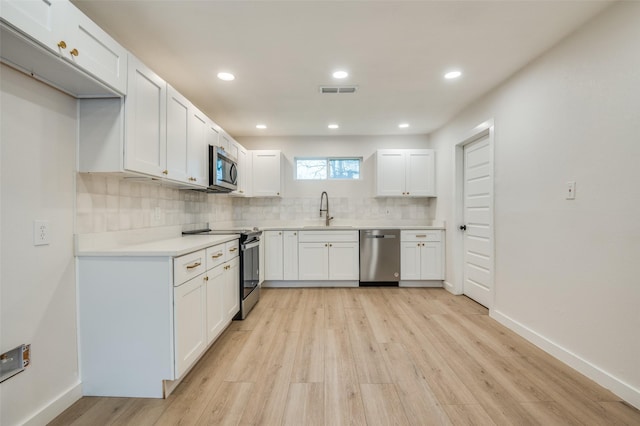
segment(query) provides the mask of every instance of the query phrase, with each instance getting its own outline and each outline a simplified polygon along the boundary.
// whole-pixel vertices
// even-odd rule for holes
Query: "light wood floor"
[[[246,320],[233,323],[167,400],[84,397],[54,420],[53,425],[189,425],[193,424],[332,425],[466,425],[567,425],[640,425],[640,413],[608,391],[549,356],[490,318],[486,309],[463,296],[454,296],[441,289],[357,288],[353,289],[265,289],[261,300]]]

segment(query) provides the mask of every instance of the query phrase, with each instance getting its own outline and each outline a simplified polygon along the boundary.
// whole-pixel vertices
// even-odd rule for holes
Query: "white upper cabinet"
[[[154,176],[163,177],[169,173],[166,167],[166,116],[167,86],[166,82],[131,54],[129,61],[128,92],[125,107],[125,157],[124,161],[125,169],[143,173]]]
[[[127,67],[128,55],[126,50],[97,25],[72,4],[66,1],[62,3],[63,12],[61,16],[63,20],[63,27],[69,30],[67,49],[63,49],[63,56],[122,94],[127,94]]]
[[[281,196],[281,152],[278,150],[257,150],[252,152],[252,196],[257,197],[277,197]]]
[[[385,149],[377,151],[376,180],[376,196],[393,196],[428,197],[435,196],[435,160],[434,151],[429,149]]]
[[[188,132],[187,157],[187,182],[204,187],[208,186],[208,171],[207,167],[208,161],[208,152],[207,137],[210,126],[210,120],[200,111],[192,105],[190,110]]]
[[[63,40],[64,36],[62,32],[63,29],[56,20],[60,13],[63,2],[40,0],[36,1],[14,0],[2,0],[0,3],[0,12],[2,19],[29,36],[36,41],[52,50],[58,50],[57,43]]]
[[[124,96],[127,92],[127,51],[71,3],[65,0],[42,1],[38,0],[2,0],[0,11],[3,20],[56,56],[47,57],[25,45],[18,51],[13,51],[15,43],[3,44],[3,57],[9,62],[29,71],[48,83],[78,97],[94,97],[113,96],[115,92]],[[83,75],[70,69],[74,67],[85,72],[85,79],[87,74],[113,90],[112,92],[101,89],[98,84],[83,82]],[[72,66],[65,71],[55,61],[60,62],[60,58]],[[9,36],[3,33],[3,38]]]
[[[251,154],[241,145],[236,143],[237,151],[238,170],[237,189],[233,194],[246,197],[251,196],[251,190],[250,186],[252,173],[252,163]]]
[[[189,136],[189,131],[190,113],[191,105],[189,101],[172,87],[168,85],[167,92],[167,107],[166,130],[167,134],[166,151],[167,164],[166,168],[168,178],[186,182],[188,177],[187,164],[187,147]]]

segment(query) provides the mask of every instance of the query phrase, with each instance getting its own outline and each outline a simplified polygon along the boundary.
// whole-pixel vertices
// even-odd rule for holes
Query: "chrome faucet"
[[[323,191],[321,195],[320,206],[320,217],[322,217],[322,213],[324,210],[325,214],[325,226],[330,226],[330,221],[334,218],[329,216],[329,200],[328,195],[326,191]],[[326,208],[324,209],[322,208],[323,204],[323,199],[326,199]]]

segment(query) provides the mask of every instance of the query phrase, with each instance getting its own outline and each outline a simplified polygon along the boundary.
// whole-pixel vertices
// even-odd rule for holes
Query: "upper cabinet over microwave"
[[[44,1],[2,0],[0,11],[0,55],[3,62],[75,97],[81,98],[102,97],[118,97],[127,93],[127,51],[71,3],[66,0]]]

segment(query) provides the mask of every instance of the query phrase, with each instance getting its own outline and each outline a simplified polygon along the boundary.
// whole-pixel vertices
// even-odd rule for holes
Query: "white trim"
[[[456,287],[452,283],[448,281],[444,281],[443,284],[444,289],[453,294],[454,295],[461,295],[462,293],[456,291]]]
[[[49,402],[29,418],[20,423],[26,426],[38,426],[47,424],[72,405],[82,397],[82,384],[78,380],[78,382]]]
[[[399,287],[403,287],[405,288],[410,287],[417,288],[415,287],[424,288],[443,288],[443,281],[441,280],[401,280],[398,284]]]
[[[507,315],[497,310],[490,310],[489,315],[500,323],[513,331],[549,354],[593,380],[600,385],[606,388],[628,403],[639,409],[640,409],[640,390],[605,371],[599,367],[521,323],[513,319]]]
[[[453,277],[449,283],[445,282],[445,289],[448,285],[452,286],[450,292],[454,294],[464,294],[464,242],[462,233],[458,232],[458,225],[464,223],[464,146],[484,137],[488,137],[491,166],[491,172],[493,187],[491,193],[491,214],[490,218],[491,224],[490,246],[491,254],[491,306],[487,306],[491,310],[495,303],[496,288],[495,283],[495,267],[496,263],[495,254],[495,178],[494,133],[494,119],[488,119],[467,132],[454,147],[453,193],[454,206],[453,210],[454,220],[452,239],[452,253],[454,254],[452,262]]]
[[[302,288],[325,287],[359,287],[359,281],[304,281],[300,280],[296,281],[280,281],[266,280],[262,283],[262,287],[267,288]]]

